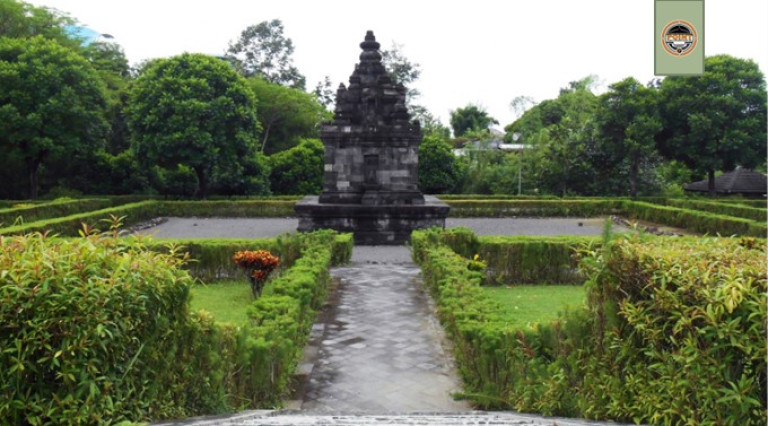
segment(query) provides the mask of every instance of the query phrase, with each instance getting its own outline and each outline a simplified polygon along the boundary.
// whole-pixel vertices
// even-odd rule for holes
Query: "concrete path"
[[[410,255],[407,247],[356,247],[352,263],[348,266],[332,269],[332,275],[340,281],[332,310],[326,313],[317,360],[310,375],[307,391],[300,409],[304,412],[319,413],[454,412],[470,410],[470,406],[465,401],[454,401],[450,394],[461,390],[461,383],[455,373],[453,360],[441,327],[435,318],[429,298],[421,288],[420,271],[409,259]]]

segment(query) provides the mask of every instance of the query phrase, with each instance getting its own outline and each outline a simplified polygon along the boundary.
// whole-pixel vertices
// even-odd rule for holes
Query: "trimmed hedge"
[[[585,278],[578,269],[578,265],[581,258],[580,251],[590,247],[599,247],[599,238],[595,237],[561,236],[545,237],[525,236],[493,237],[479,236],[480,247],[478,251],[480,258],[487,263],[487,284],[500,285],[582,284]]]
[[[577,269],[581,256],[580,251],[600,245],[598,237],[562,236],[539,237],[535,236],[477,236],[468,228],[458,227],[445,230],[435,228],[413,232],[411,240],[414,258],[420,260],[425,250],[440,245],[445,245],[464,257],[471,260],[476,254],[486,265],[484,285],[565,284],[579,284],[584,282],[584,277]]]
[[[327,231],[286,237],[282,247],[300,253],[281,252],[286,259],[295,258],[293,265],[267,284],[263,297],[256,301],[250,311],[252,321],[244,328],[217,324],[209,314],[188,312],[189,287],[194,279],[182,269],[178,251],[167,254],[150,251],[142,239],[111,237],[105,234],[72,239],[50,239],[38,234],[16,237],[0,237],[0,349],[0,417],[13,424],[114,423],[123,420],[156,420],[230,411],[234,409],[275,407],[286,394],[290,379],[312,322],[313,310],[320,306],[328,281],[328,270],[334,258],[341,260],[351,251],[352,238]]]
[[[157,217],[157,202],[152,200],[128,204],[94,211],[38,221],[21,225],[12,226],[0,229],[0,235],[19,235],[37,232],[57,234],[61,236],[77,236],[82,229],[85,222],[90,228],[101,229],[106,229],[111,226],[103,221],[111,222],[110,216],[124,217],[123,224],[128,226]]]
[[[512,329],[498,319],[498,306],[479,291],[482,275],[468,269],[469,261],[443,245],[428,247],[413,256],[422,266],[424,281],[436,299],[439,316],[453,340],[460,372],[465,382],[468,396],[482,407],[565,416],[659,424],[763,425],[766,421],[766,307],[765,242],[753,239],[707,238],[657,238],[641,240],[637,236],[612,242],[602,249],[590,251],[582,263],[590,278],[587,309],[567,313],[559,320],[530,329]]]
[[[148,200],[115,207],[34,222],[0,229],[0,234],[11,235],[48,231],[63,236],[77,236],[84,223],[96,228],[105,228],[103,221],[109,221],[110,216],[125,217],[123,225],[130,226],[157,217],[167,216],[190,217],[276,217],[293,215],[293,207],[296,202],[283,200],[243,201],[166,201]]]
[[[687,229],[698,233],[714,235],[718,234],[723,236],[740,235],[758,237],[765,237],[768,230],[765,221],[758,222],[747,219],[679,208],[675,207],[657,205],[644,202],[630,202],[627,209],[626,215],[634,219],[639,219]]]
[[[540,199],[530,200],[452,200],[448,199],[444,201],[451,207],[448,217],[510,217],[521,216],[544,217],[590,217],[604,215],[620,214],[624,207],[624,201],[620,199],[581,199],[547,200]]]
[[[52,202],[29,205],[22,207],[0,209],[0,227],[8,226],[12,226],[20,219],[22,224],[53,218],[102,209],[113,206],[112,200],[104,198],[102,199],[80,199],[76,200],[64,199],[56,200]]]
[[[767,212],[765,205],[761,208],[745,206],[732,203],[724,203],[712,201],[690,200],[669,199],[660,204],[681,208],[697,210],[722,215],[744,218],[755,221],[764,222],[768,219]]]

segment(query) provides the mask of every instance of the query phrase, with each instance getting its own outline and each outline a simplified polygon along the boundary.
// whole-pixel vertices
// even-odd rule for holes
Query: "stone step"
[[[611,422],[600,422],[576,419],[558,418],[549,418],[533,415],[528,415],[509,412],[487,412],[477,411],[461,413],[413,413],[391,414],[350,414],[302,413],[259,411],[251,411],[228,417],[192,419],[174,424],[188,426],[211,426],[216,425],[229,426],[345,426],[388,425],[400,425],[404,426],[421,425],[425,426],[434,425],[455,426],[490,425],[537,426],[594,426],[619,425]]]

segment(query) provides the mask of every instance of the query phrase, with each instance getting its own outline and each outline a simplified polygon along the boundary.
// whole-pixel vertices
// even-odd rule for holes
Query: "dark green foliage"
[[[450,123],[453,130],[454,137],[460,137],[470,131],[487,131],[491,124],[498,124],[497,120],[489,115],[485,109],[477,105],[470,104],[462,108],[458,108],[450,112]]]
[[[462,171],[459,162],[453,152],[450,144],[445,140],[435,136],[426,136],[419,147],[419,162],[418,167],[419,183],[419,187],[424,193],[433,194],[440,194],[454,191],[459,185],[462,179]]]
[[[641,166],[649,163],[648,159],[652,158],[656,152],[654,138],[661,129],[662,125],[658,107],[658,92],[654,89],[645,87],[633,78],[628,78],[610,86],[610,91],[600,96],[599,106],[596,110],[595,119],[598,123],[597,151],[605,157],[594,163],[598,167],[603,165],[602,179],[619,177],[629,184],[629,196],[636,197],[637,193]],[[625,170],[618,166],[622,163],[626,165]]]
[[[106,128],[103,112],[106,107],[105,89],[103,83],[89,62],[75,51],[65,47],[54,41],[40,36],[28,39],[0,38],[0,153],[21,161],[25,169],[23,175],[28,182],[28,197],[37,198],[40,171],[43,166],[58,168],[72,163],[74,159],[85,157],[103,145]]]
[[[256,113],[256,100],[245,80],[220,59],[198,54],[183,54],[172,58],[152,61],[131,86],[127,112],[129,125],[133,135],[132,150],[146,169],[156,166],[175,174],[168,182],[158,181],[160,189],[186,192],[192,185],[185,168],[192,168],[197,178],[197,196],[206,196],[216,185],[231,187],[233,178],[246,179],[246,172],[256,147],[256,134],[259,129]],[[256,193],[259,189],[244,185],[241,194]]]
[[[161,194],[173,196],[191,197],[199,192],[200,188],[200,184],[198,176],[192,168],[183,164],[177,164],[175,168],[168,168],[154,167],[152,177],[153,185]]]
[[[660,152],[666,156],[683,162],[691,169],[708,175],[710,195],[714,196],[714,173],[719,170],[732,170],[738,165],[749,168],[764,164],[766,156],[766,84],[765,77],[755,62],[724,55],[716,55],[705,59],[705,71],[703,75],[690,77],[673,76],[664,79],[661,86],[661,113],[665,121],[664,130],[657,139]]]
[[[322,191],[323,185],[324,148],[322,142],[317,139],[304,139],[296,146],[287,150],[276,153],[269,157],[271,169],[270,180],[272,194],[290,194],[301,195],[318,194]]]

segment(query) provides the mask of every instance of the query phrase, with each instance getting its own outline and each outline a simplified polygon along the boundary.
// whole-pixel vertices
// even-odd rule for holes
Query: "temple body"
[[[296,205],[300,232],[324,228],[354,233],[356,244],[401,244],[407,241],[413,229],[444,225],[449,206],[432,197],[422,195],[418,187],[418,149],[422,138],[419,123],[411,120],[405,104],[406,89],[403,85],[393,83],[383,66],[379,46],[372,32],[368,31],[364,40],[360,45],[363,51],[346,88],[343,84],[338,88],[333,121],[323,124],[321,136],[325,149],[324,189],[320,196],[308,196]]]

